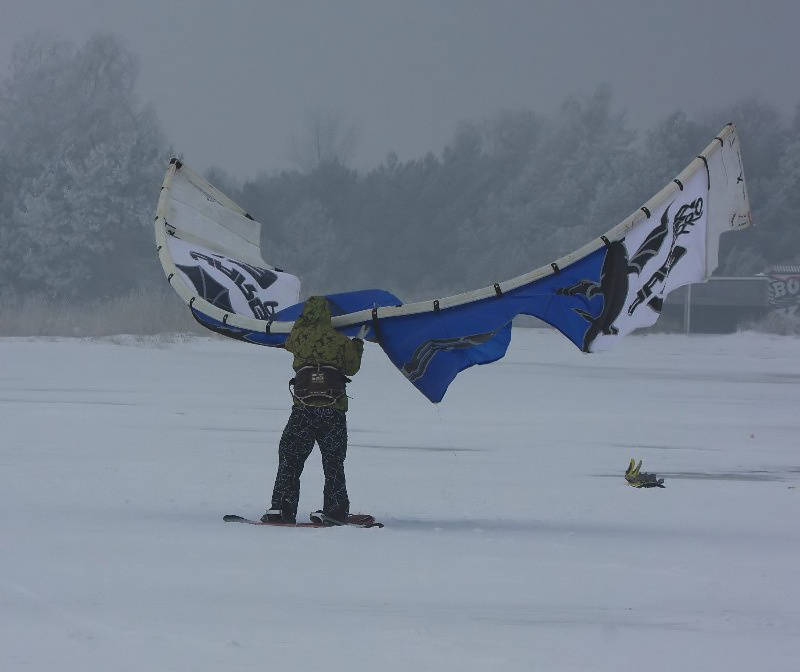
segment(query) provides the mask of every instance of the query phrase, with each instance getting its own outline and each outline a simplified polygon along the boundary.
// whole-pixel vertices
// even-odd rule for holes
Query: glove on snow
[[[650,473],[640,472],[642,462],[640,459],[637,465],[632,458],[625,474],[626,482],[633,487],[640,488],[648,488],[657,487],[664,488],[664,478],[659,479],[656,474]]]

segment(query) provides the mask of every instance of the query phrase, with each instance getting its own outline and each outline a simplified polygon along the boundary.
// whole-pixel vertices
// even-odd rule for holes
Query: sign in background
[[[770,280],[768,291],[768,301],[773,310],[778,310],[788,315],[800,317],[800,266],[776,266],[766,272]]]

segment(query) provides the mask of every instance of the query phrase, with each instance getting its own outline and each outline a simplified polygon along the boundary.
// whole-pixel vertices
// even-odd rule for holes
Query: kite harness
[[[352,381],[343,374],[335,366],[324,365],[306,365],[297,370],[295,377],[289,381],[289,387],[293,398],[301,404],[308,404],[316,406],[325,406],[332,405],[346,394],[346,384]]]

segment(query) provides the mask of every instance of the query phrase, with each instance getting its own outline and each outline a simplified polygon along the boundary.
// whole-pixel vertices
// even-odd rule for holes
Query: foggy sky
[[[168,139],[195,170],[220,167],[237,177],[253,177],[260,170],[295,167],[291,143],[303,140],[313,112],[333,113],[355,128],[358,139],[354,167],[373,168],[393,149],[402,161],[439,151],[451,140],[458,120],[482,120],[498,110],[523,108],[551,114],[568,95],[588,95],[604,82],[612,86],[616,111],[625,111],[632,127],[644,130],[678,108],[696,114],[751,96],[775,106],[789,119],[800,99],[796,66],[800,61],[800,3],[796,0],[610,0],[606,1],[546,0],[284,0],[0,0],[0,68],[5,76],[13,45],[35,31],[81,44],[98,30],[114,32],[140,60],[139,90],[142,100],[153,103]]]

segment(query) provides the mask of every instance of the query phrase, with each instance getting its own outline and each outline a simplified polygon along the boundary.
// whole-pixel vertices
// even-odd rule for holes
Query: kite
[[[532,315],[557,329],[585,353],[609,349],[626,334],[657,322],[666,296],[678,287],[707,280],[718,265],[719,237],[723,232],[745,228],[752,223],[736,126],[729,124],[678,176],[625,220],[583,247],[543,267],[514,278],[463,294],[406,304],[386,290],[372,289],[329,295],[334,327],[352,338],[366,324],[366,340],[379,344],[399,371],[431,401],[438,404],[459,372],[474,365],[491,363],[503,357],[510,343],[512,320],[518,315]],[[154,223],[158,256],[169,281],[199,323],[210,330],[248,343],[281,347],[302,310],[299,279],[266,262],[261,256],[261,225],[235,203],[177,159],[172,159],[165,174]]]

